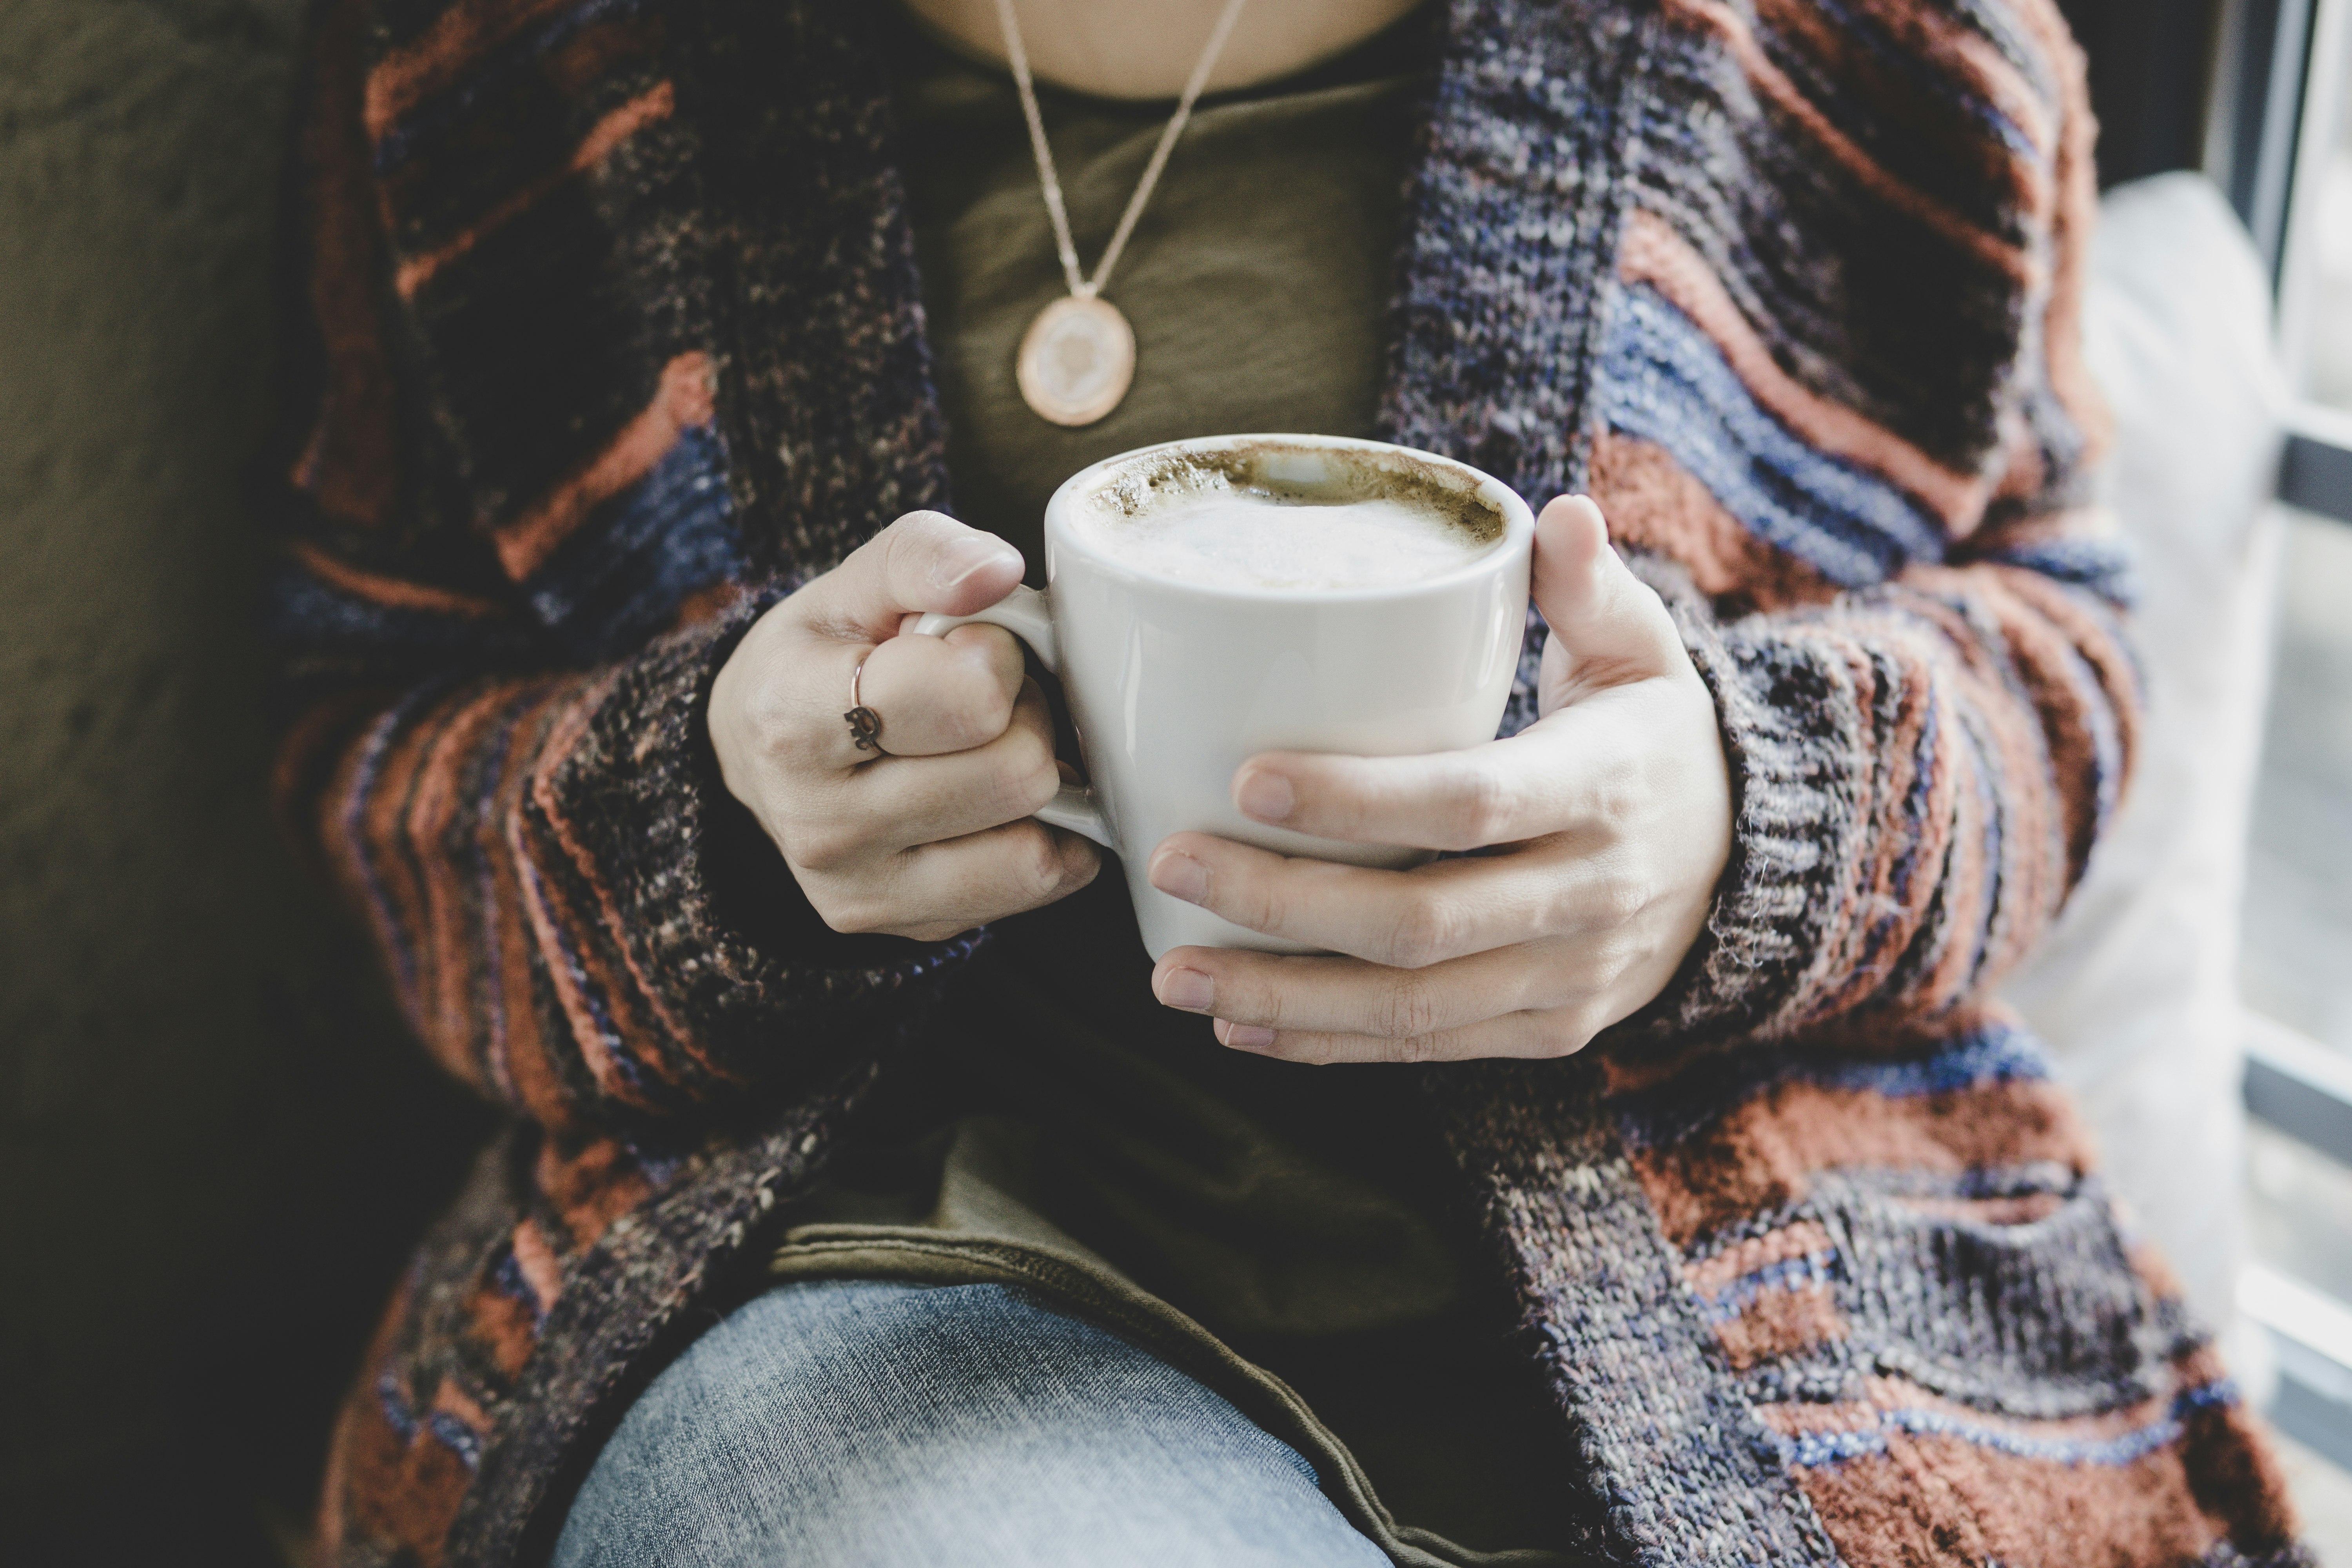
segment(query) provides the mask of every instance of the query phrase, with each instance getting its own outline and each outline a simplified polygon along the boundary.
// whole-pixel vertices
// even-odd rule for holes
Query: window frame
[[[2303,200],[2347,108],[2347,75],[2352,75],[2352,0],[2230,0],[2223,5],[2212,101],[2207,116],[2205,169],[2223,185],[2270,270],[2278,298],[2276,326],[2281,363],[2291,385],[2300,387],[2315,290],[2309,202]],[[2336,522],[2352,524],[2352,416],[2298,399],[2291,407],[2278,486],[2281,501]]]
[[[2352,415],[2321,406],[2300,395],[2317,292],[2310,188],[2325,163],[2352,92],[2352,0],[2223,0],[2206,125],[2204,169],[2227,193],[2270,271],[2277,302],[2275,323],[2280,363],[2294,393],[2275,491],[2281,502],[2338,524],[2352,525]],[[2352,1470],[2352,1305],[2262,1264],[2250,1264],[2241,1274],[2237,1305],[2268,1336],[2280,1375],[2268,1414],[2284,1432]],[[2352,1059],[2249,1009],[2243,1095],[2250,1115],[2309,1148],[2352,1168]]]

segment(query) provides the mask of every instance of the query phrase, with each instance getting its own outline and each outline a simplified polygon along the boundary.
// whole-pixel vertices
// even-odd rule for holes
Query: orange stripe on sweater
[[[1959,1438],[1895,1432],[1884,1452],[1797,1472],[1801,1487],[1846,1568],[2076,1568],[2080,1566],[2203,1563],[2221,1533],[2200,1509],[2178,1445],[2164,1447],[2125,1466],[2069,1466],[1990,1450]]]
[[[2112,436],[2112,416],[2084,357],[2081,315],[2098,200],[2094,153],[2096,126],[2091,109],[2086,60],[2058,8],[2049,0],[2020,0],[2016,11],[2044,51],[2062,89],[2064,117],[2053,182],[2055,198],[2052,237],[2055,263],[2041,339],[2052,388],[2085,440],[2081,464],[2086,469],[2096,463]]]
[[[1774,360],[1769,348],[1705,260],[1663,217],[1638,208],[1630,216],[1619,257],[1620,276],[1654,287],[1712,339],[1748,392],[1796,436],[1819,450],[1848,459],[1888,479],[1916,497],[1938,515],[1952,537],[1964,537],[1980,519],[1991,488],[1990,479],[1951,471],[1893,432],[1800,383]]]
[[[588,465],[518,519],[497,529],[494,537],[500,560],[510,575],[520,581],[541,565],[597,505],[644,478],[670,450],[683,430],[709,424],[713,416],[712,365],[709,356],[698,351],[673,357],[662,370],[654,399]]]
[[[617,952],[632,983],[634,994],[668,1037],[699,1064],[726,1080],[737,1080],[739,1075],[722,1069],[703,1053],[696,1037],[670,1012],[640,964],[631,939],[631,925],[614,901],[607,879],[578,839],[553,788],[552,773],[562,758],[551,752],[534,771],[533,797],[562,851],[594,892],[596,910],[614,951]],[[643,1052],[643,1066],[658,1073],[661,1065],[656,1056]],[[580,943],[585,962],[588,944]],[[615,1026],[619,1026],[619,1011],[615,1008]]]
[[[1895,590],[1940,616],[1961,658],[1965,682],[1958,689],[1993,746],[1998,773],[1992,793],[2002,818],[2000,918],[1989,925],[1984,956],[1970,971],[1954,973],[1952,995],[1990,985],[2016,964],[2046,930],[2070,885],[2065,823],[2065,796],[2087,784],[2092,755],[2079,705],[2052,731],[2044,724],[2044,709],[2019,699],[2021,683],[2032,693],[2038,660],[2065,661],[2064,640],[2005,586],[1999,571],[1924,566],[1906,569]]]
[[[429,957],[420,1009],[429,1021],[444,1058],[465,1063],[468,1078],[487,1077],[479,1054],[483,1040],[479,961],[488,958],[473,921],[479,912],[475,889],[457,884],[461,870],[446,837],[467,803],[460,800],[459,783],[479,752],[484,735],[513,693],[511,684],[498,684],[460,704],[422,763],[405,820],[406,840],[416,847],[424,904],[417,948]]]
[[[1942,1397],[1906,1379],[1875,1377],[1865,1380],[1864,1399],[1836,1404],[1759,1405],[1759,1419],[1785,1438],[1871,1430],[1885,1434],[1885,1452],[1799,1469],[1799,1478],[1846,1562],[1857,1568],[1975,1568],[1982,1563],[2068,1564],[2083,1561],[2082,1542],[2100,1542],[2105,1563],[2200,1563],[2225,1533],[2253,1552],[2283,1545],[2293,1526],[2276,1502],[2284,1493],[2273,1478],[2246,1477],[2244,1487],[2192,1486],[2189,1475],[2214,1476],[2188,1451],[2208,1432],[2223,1433],[2242,1413],[2211,1406],[2189,1414],[2183,1436],[2125,1464],[2081,1464],[2010,1454],[1961,1437],[1885,1428],[1880,1421],[1886,1411],[1922,1411],[2027,1439],[2099,1442],[2147,1428],[2172,1413],[2170,1394],[2094,1415],[2048,1420],[2017,1419]],[[2240,1426],[2233,1438],[2240,1452],[2259,1455],[2263,1447]],[[2194,1386],[2200,1380],[2182,1363],[2176,1386]]]
[[[1948,807],[1938,815],[1948,847],[1939,888],[1940,924],[1928,934],[1927,960],[1901,1000],[1903,1016],[1933,1016],[1974,991],[1986,963],[2011,931],[2035,929],[2032,863],[2040,849],[2031,839],[2034,804],[2047,789],[2047,772],[2012,694],[1987,678],[1988,649],[1960,605],[1914,595],[1897,599],[1900,610],[1943,646],[1935,662],[1937,745],[1929,763],[1949,781]],[[1878,824],[1875,837],[1898,840],[1904,825],[1892,809]]]
[[[2068,641],[2091,667],[2111,699],[2127,770],[2137,752],[2143,701],[2138,671],[2125,646],[2075,594],[2042,574],[2021,567],[1995,563],[1985,569],[2066,636]]]
[[[1711,1257],[1687,1264],[1684,1272],[1694,1288],[1706,1295],[1716,1295],[1733,1282],[1776,1264],[1832,1250],[1834,1245],[1826,1228],[1816,1221],[1805,1220],[1744,1240]]]
[[[553,1138],[543,1141],[534,1171],[538,1189],[560,1213],[574,1251],[592,1246],[619,1216],[635,1207],[652,1190],[640,1167],[615,1139],[597,1138],[578,1148],[566,1150]]]
[[[518,868],[521,903],[537,942],[541,960],[577,1048],[602,1093],[623,1103],[643,1105],[641,1098],[630,1089],[575,974],[560,930],[564,912],[551,905],[561,895],[531,854],[526,839],[525,815],[517,802],[517,808],[505,815],[507,847]],[[556,716],[541,743],[541,754],[566,752],[586,727],[586,714],[618,676],[607,675],[598,689],[580,696]],[[578,954],[584,970],[589,968],[585,952]]]
[[[1592,436],[1588,466],[1587,489],[1603,510],[1612,542],[1661,554],[1686,567],[1696,586],[1708,595],[1766,610],[1831,601],[1837,590],[1807,563],[1763,540],[1744,526],[1662,446],[1606,428]]]
[[[360,769],[375,740],[376,730],[352,749],[337,786],[324,801],[323,839],[337,847],[336,861],[355,903],[376,926],[388,977],[409,1024],[450,1071],[463,1074],[465,1062],[446,1058],[426,1010],[427,956],[421,949],[423,895],[415,881],[401,832],[410,785],[439,725],[436,712],[415,716],[384,743],[373,779],[362,795]],[[399,960],[404,954],[415,974],[404,982]],[[356,809],[356,825],[347,822]]]
[[[1667,1237],[1679,1247],[1807,1195],[1812,1173],[1839,1168],[1897,1169],[1956,1176],[1971,1168],[2051,1160],[2084,1172],[2092,1161],[2091,1141],[2065,1092],[2047,1082],[1996,1082],[1931,1096],[1894,1098],[1796,1079],[1778,1085],[1738,1106],[1707,1130],[1675,1144],[1637,1151],[1632,1161]]]
[[[2017,126],[2038,154],[2047,158],[2055,145],[2056,127],[2050,107],[1990,39],[1916,0],[1849,0],[1855,9],[1880,26],[1911,58],[1939,67],[1974,89],[1977,96]]]
[[[380,140],[400,117],[430,97],[451,87],[488,51],[543,18],[579,5],[582,0],[459,0],[415,41],[386,53],[368,73],[362,113],[371,141]]]
[[[613,900],[604,872],[577,840],[562,813],[552,778],[584,738],[590,721],[610,683],[580,701],[550,732],[530,771],[530,799],[546,819],[556,852],[568,860],[592,890],[593,910],[578,910],[536,856],[531,863],[542,867],[541,897],[531,903],[548,922],[542,942],[554,944],[559,921],[572,938],[568,957],[555,945],[544,946],[549,963],[562,974],[566,1007],[598,1083],[606,1092],[629,1103],[644,1104],[642,1092],[630,1089],[611,1052],[618,1046],[641,1075],[673,1081],[653,1036],[656,1026],[696,1059],[711,1068],[693,1038],[668,1010],[635,958],[627,924]],[[569,970],[573,963],[602,996],[614,1039],[607,1039]],[[607,953],[617,953],[625,979],[608,963]],[[523,813],[518,813],[518,832],[530,831]]]
[[[1910,72],[1890,65],[1880,46],[1864,39],[1864,30],[1842,15],[1832,16],[1810,0],[1753,0],[1757,28],[1778,46],[1775,53],[1799,52],[1821,76],[1838,82],[1850,102],[1868,117],[1872,132],[1948,163],[1973,195],[1992,196],[2040,222],[2052,199],[2045,158],[2036,152],[2021,153],[1982,122],[1986,96],[1969,56],[1932,26],[1895,29],[1905,64],[1928,67],[1944,78],[1944,91],[1923,86]],[[1925,10],[1914,1],[1900,9],[1908,17]]]
[[[1920,940],[1933,909],[1939,878],[1946,875],[1961,775],[1953,765],[1954,706],[1938,679],[1939,649],[1932,637],[1875,605],[1845,607],[1797,632],[1797,636],[1832,646],[1854,679],[1855,755],[1868,759],[1868,771],[1855,778],[1853,810],[1866,830],[1851,837],[1858,858],[1845,868],[1839,885],[1850,889],[1841,920],[1824,933],[1815,961],[1789,1005],[1792,1021],[1826,1019],[1851,1008],[1882,988],[1892,967]],[[1926,791],[1914,821],[1911,797],[1927,768]],[[1933,753],[1921,755],[1930,731],[1937,738]],[[1906,860],[1911,867],[1908,889],[1900,886]],[[1947,903],[1944,927],[1956,923]]]
[[[512,1251],[522,1276],[534,1292],[542,1313],[553,1306],[562,1289],[562,1265],[534,1218],[526,1217],[518,1225],[512,1237]]]
[[[486,910],[484,941],[493,951],[492,984],[498,987],[499,1026],[484,1051],[485,1067],[499,1089],[549,1129],[562,1129],[576,1114],[549,1052],[551,1019],[542,1018],[531,963],[535,932],[519,865],[509,844],[530,774],[530,763],[563,704],[577,693],[577,678],[551,687],[533,707],[516,717],[492,806],[479,826],[479,847],[490,868],[495,910]]]
[[[1714,1329],[1727,1363],[1736,1371],[1744,1371],[1759,1363],[1845,1339],[1852,1331],[1829,1289],[1817,1283],[1793,1287],[1779,1286],[1763,1289],[1736,1315],[1715,1322]]]
[[[338,590],[386,607],[479,618],[504,615],[504,608],[495,602],[407,580],[369,573],[341,562],[317,545],[299,541],[288,543],[289,553],[307,571]]]
[[[394,274],[395,289],[403,299],[410,299],[445,266],[468,253],[485,237],[527,210],[570,178],[595,168],[622,142],[645,127],[667,119],[675,111],[674,86],[665,82],[612,110],[598,121],[561,168],[513,193],[491,207],[481,218],[438,248],[404,261]]]
[[[1768,57],[1746,20],[1719,0],[1665,0],[1668,7],[1720,37],[1759,91],[1792,120],[1832,159],[1876,196],[2017,281],[2032,285],[2040,271],[2033,258],[2013,244],[1977,226],[1957,211],[1895,177],[1837,128]]]
[[[338,0],[317,10],[312,91],[296,164],[311,172],[310,241],[314,254],[308,281],[309,300],[320,334],[321,384],[312,428],[289,478],[296,488],[309,492],[323,512],[346,523],[372,529],[392,516],[400,489],[399,432],[395,371],[385,338],[378,285],[387,249],[378,216],[381,194],[370,170],[370,148],[348,108],[362,89],[362,47],[373,13],[368,0]]]

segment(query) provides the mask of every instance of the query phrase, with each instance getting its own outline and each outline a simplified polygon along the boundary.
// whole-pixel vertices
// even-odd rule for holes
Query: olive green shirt
[[[1444,1239],[1475,1231],[1446,1210],[1465,1199],[1415,1099],[1411,1068],[1307,1068],[1225,1050],[1202,1018],[1159,1006],[1122,877],[1109,865],[1091,888],[1053,907],[1003,921],[950,999],[958,1045],[931,1089],[941,1115],[897,1140],[874,1140],[794,1215],[774,1267],[781,1276],[1018,1282],[1110,1323],[1204,1379],[1302,1451],[1349,1517],[1401,1562],[1550,1563],[1566,1457],[1547,1451],[1532,1365],[1510,1344],[1503,1303],[1465,1288],[1486,1273]],[[1133,323],[1139,359],[1126,401],[1096,426],[1064,429],[1029,410],[1013,384],[1014,349],[1036,311],[1066,292],[1013,84],[895,16],[899,143],[949,437],[956,514],[1015,543],[1042,581],[1042,508],[1065,477],[1100,458],[1163,439],[1244,430],[1372,434],[1406,170],[1431,19],[1426,9],[1343,58],[1265,89],[1202,100],[1105,293]],[[1098,259],[1171,109],[1040,89],[1083,268]]]

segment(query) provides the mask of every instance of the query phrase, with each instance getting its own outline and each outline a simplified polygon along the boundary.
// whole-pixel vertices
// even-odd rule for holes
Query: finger
[[[869,850],[874,824],[887,824],[890,849],[899,849],[961,837],[1032,816],[1053,799],[1061,781],[1055,756],[1051,718],[1043,692],[1034,681],[1024,681],[1010,723],[995,740],[970,750],[927,757],[889,756],[839,781],[829,799],[830,815],[856,825],[854,834]]]
[[[1010,633],[993,626],[971,625],[952,629],[945,637],[898,636],[863,653],[856,695],[880,720],[879,747],[895,757],[926,757],[967,751],[985,744],[1005,732],[1024,684],[1022,646]],[[845,720],[834,721],[849,762],[870,761],[875,752],[856,751]],[[846,710],[849,684],[844,678],[841,709]]]
[[[1319,1031],[1274,1031],[1219,1022],[1214,1030],[1220,1042],[1238,1051],[1309,1065],[1451,1061],[1495,1058],[1554,1058],[1573,1054],[1588,1044],[1596,1031],[1587,1026],[1582,1009],[1571,1006],[1559,1009],[1514,1011],[1456,1029],[1402,1039]]]
[[[1568,681],[1575,689],[1590,689],[1679,671],[1688,661],[1679,635],[1659,595],[1635,577],[1610,543],[1605,519],[1591,497],[1560,496],[1547,505],[1538,521],[1532,570],[1532,596],[1549,626],[1550,639],[1564,650]]]
[[[1578,753],[1554,733],[1534,727],[1517,736],[1458,751],[1395,757],[1359,757],[1328,753],[1264,752],[1246,760],[1235,772],[1231,795],[1237,809],[1256,820],[1332,839],[1459,851],[1543,837],[1574,821],[1580,808],[1583,774]]]
[[[842,640],[879,643],[892,637],[909,611],[971,615],[1001,600],[1021,579],[1024,564],[1019,552],[998,537],[971,528],[944,514],[927,510],[904,514],[845,559],[839,567],[808,584],[792,599],[810,626]]]
[[[1087,885],[1099,870],[1099,854],[1089,841],[1029,819],[908,850],[897,858],[887,876],[859,879],[856,890],[825,905],[825,919],[836,931],[887,933],[940,942],[978,926],[1056,900]]]
[[[1594,987],[1582,984],[1573,944],[1547,942],[1471,956],[1420,970],[1395,969],[1341,956],[1264,954],[1234,949],[1173,949],[1154,966],[1154,994],[1165,1005],[1210,1015],[1227,1023],[1283,1032],[1328,1033],[1401,1040],[1449,1033],[1510,1012],[1557,1007],[1584,999]]]
[[[1204,834],[1182,833],[1162,841],[1146,866],[1152,886],[1249,929],[1391,967],[1415,969],[1537,939],[1565,936],[1622,923],[1645,901],[1617,857],[1576,852],[1572,841],[1525,854],[1438,862],[1402,873],[1282,856]]]

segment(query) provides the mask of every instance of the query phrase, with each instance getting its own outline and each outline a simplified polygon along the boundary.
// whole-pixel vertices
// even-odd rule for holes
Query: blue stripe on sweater
[[[1647,284],[1633,284],[1619,291],[1606,327],[1595,402],[1600,419],[1611,428],[1662,446],[1751,533],[1807,563],[1840,587],[1860,587],[1885,581],[1909,560],[1941,561],[1945,546],[1939,524],[1923,506],[1886,480],[1805,444],[1756,402],[1710,337]]]
[[[444,668],[453,651],[478,664],[497,664],[531,647],[530,627],[519,616],[504,622],[436,611],[387,606],[346,592],[307,571],[297,562],[287,560],[271,566],[263,622],[264,634],[279,647],[289,651],[363,657],[370,668],[383,671]]]
[[[712,426],[683,430],[672,448],[643,479],[601,504],[545,565],[524,582],[533,611],[577,653],[591,660],[614,658],[637,647],[669,626],[688,595],[735,577],[741,565],[722,445]]]
[[[2121,607],[2129,608],[2138,598],[2139,589],[2131,549],[2120,540],[2074,536],[2056,537],[1986,552],[1981,559],[2021,567],[2059,582],[2080,586]]]
[[[1951,1038],[1929,1055],[1898,1059],[1863,1059],[1800,1055],[1792,1048],[1755,1048],[1706,1073],[1681,1073],[1663,1084],[1619,1096],[1612,1104],[1623,1141],[1630,1149],[1672,1146],[1700,1131],[1735,1107],[1785,1082],[1804,1082],[1895,1098],[1917,1098],[1998,1082],[2045,1080],[2052,1075],[2047,1057],[2030,1033],[2004,1022],[1991,1021]]]
[[[2241,1394],[2229,1380],[2219,1380],[2181,1392],[2165,1414],[2109,1438],[2039,1437],[1933,1408],[1903,1408],[1879,1412],[1877,1426],[1853,1431],[1809,1433],[1778,1442],[1785,1463],[1818,1468],[1886,1450],[1888,1434],[1897,1432],[1912,1436],[1954,1437],[1976,1447],[2015,1457],[2072,1466],[2119,1467],[2131,1464],[2180,1438],[2183,1417],[2196,1409],[2236,1404]]]
[[[1715,1293],[1698,1292],[1702,1314],[1709,1322],[1721,1322],[1738,1317],[1768,1289],[1792,1290],[1832,1284],[1840,1256],[1834,1247],[1780,1261],[1737,1279]]]

